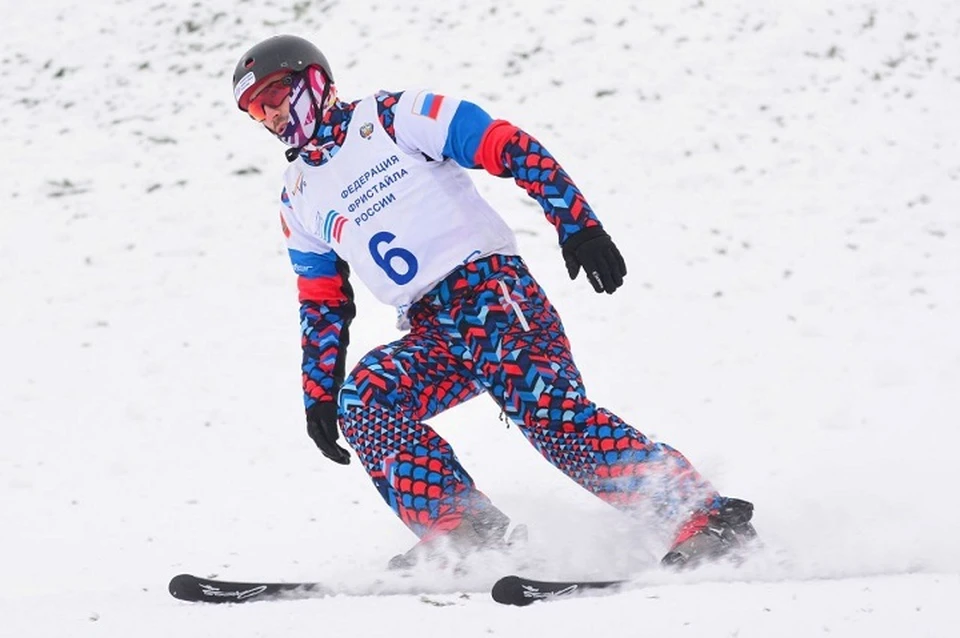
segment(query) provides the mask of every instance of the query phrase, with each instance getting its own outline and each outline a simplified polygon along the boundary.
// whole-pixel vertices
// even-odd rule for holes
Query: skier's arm
[[[556,228],[570,278],[574,280],[582,268],[595,291],[611,293],[621,286],[627,270],[622,256],[572,179],[536,138],[504,120],[494,120],[482,108],[470,102],[428,92],[384,94],[389,102],[389,132],[401,148],[412,154],[420,154],[436,161],[451,160],[467,168],[483,168],[495,176],[510,177],[541,205],[547,218]],[[387,120],[381,110],[381,122]],[[381,109],[387,103],[381,99]]]
[[[349,463],[349,454],[336,444],[339,434],[337,427],[337,395],[345,374],[345,359],[349,338],[349,326],[355,315],[352,289],[349,283],[349,267],[330,249],[322,245],[297,224],[285,188],[282,194],[281,221],[293,267],[298,276],[302,356],[302,386],[308,433],[325,456],[339,463]]]
[[[547,218],[557,230],[559,242],[563,244],[572,235],[588,228],[601,226],[600,222],[580,190],[563,168],[536,138],[505,120],[494,120],[477,105],[463,101],[460,105],[451,123],[444,154],[466,167],[484,169],[495,176],[510,177],[541,205]]]
[[[578,188],[566,172],[536,138],[504,120],[493,121],[479,106],[462,101],[451,123],[445,153],[463,165],[471,161],[496,176],[510,177],[541,205],[547,218],[556,228],[570,279],[575,279],[582,269],[595,291],[611,294],[622,285],[626,270],[624,259]],[[476,131],[483,128],[478,140]]]
[[[355,314],[352,292],[349,282],[349,268],[333,251],[301,228],[290,206],[285,188],[281,196],[281,221],[293,269],[298,276],[297,281],[300,302],[301,342],[303,352],[302,371],[304,402],[306,410],[321,401],[334,401],[344,376],[344,361],[349,338],[349,325]]]

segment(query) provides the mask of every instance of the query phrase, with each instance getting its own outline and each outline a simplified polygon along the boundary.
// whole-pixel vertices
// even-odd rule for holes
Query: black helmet
[[[240,58],[233,75],[233,86],[236,103],[241,110],[246,110],[246,103],[255,88],[259,88],[269,77],[271,82],[279,74],[286,72],[299,72],[310,66],[318,66],[322,68],[329,82],[333,83],[333,76],[328,62],[323,53],[313,44],[307,40],[294,35],[276,35],[255,45]]]

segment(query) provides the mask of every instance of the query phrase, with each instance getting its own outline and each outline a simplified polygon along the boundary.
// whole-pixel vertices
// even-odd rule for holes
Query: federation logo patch
[[[374,130],[374,126],[371,122],[367,122],[362,125],[360,129],[360,134],[363,139],[370,139],[372,135]]]
[[[303,173],[298,174],[298,175],[293,188],[293,194],[296,195],[302,193],[305,187],[305,179]]]
[[[413,114],[424,116],[435,120],[437,119],[445,96],[437,94],[426,92],[418,95],[414,102],[413,109]]]
[[[324,240],[329,244],[332,240],[339,244],[341,240],[342,231],[348,219],[334,210],[330,210],[326,214],[321,223],[321,213],[317,213],[318,226],[320,227],[320,233]]]

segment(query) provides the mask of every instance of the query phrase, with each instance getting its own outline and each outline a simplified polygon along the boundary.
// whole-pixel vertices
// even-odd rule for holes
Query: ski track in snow
[[[952,604],[960,592],[956,457],[960,404],[960,62],[960,5],[947,0],[828,2],[781,6],[755,0],[721,3],[392,1],[361,7],[345,2],[36,1],[4,11],[0,101],[0,517],[0,636],[268,636],[314,632],[360,636],[503,635],[812,636],[956,636],[960,629]],[[240,52],[261,37],[287,31],[315,38],[330,59],[344,97],[424,86],[473,100],[540,137],[579,184],[628,259],[628,284],[613,297],[595,296],[584,281],[568,282],[552,229],[517,186],[476,172],[477,185],[515,229],[525,258],[560,310],[592,397],[649,435],[680,448],[725,493],[753,500],[767,550],[739,572],[711,571],[692,577],[641,574],[636,591],[516,610],[498,606],[485,595],[427,578],[424,596],[353,596],[219,608],[183,604],[168,597],[165,583],[179,571],[239,580],[328,580],[359,594],[388,558],[414,542],[376,495],[358,464],[336,467],[317,454],[301,426],[297,297],[275,213],[283,149],[233,108],[228,76]],[[532,551],[546,560],[531,576],[619,578],[647,567],[664,548],[638,523],[610,510],[551,469],[482,397],[434,420],[479,484],[508,514],[532,527]],[[371,346],[395,338],[392,313],[359,287],[348,366]],[[476,575],[479,590],[500,571]]]

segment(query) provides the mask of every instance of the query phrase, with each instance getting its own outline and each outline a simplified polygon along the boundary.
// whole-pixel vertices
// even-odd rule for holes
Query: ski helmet
[[[277,78],[279,74],[300,72],[311,66],[319,66],[325,74],[328,82],[333,83],[333,75],[326,57],[315,45],[303,38],[291,35],[276,35],[260,42],[247,51],[240,59],[233,74],[233,86],[235,98],[238,108],[245,111],[247,102],[256,90]]]

